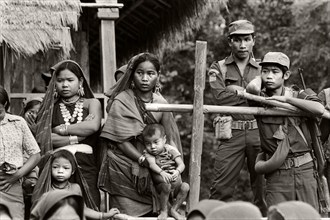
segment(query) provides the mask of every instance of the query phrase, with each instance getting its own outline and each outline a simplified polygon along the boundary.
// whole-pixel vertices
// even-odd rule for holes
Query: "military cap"
[[[287,67],[289,70],[290,64],[290,58],[289,60],[288,56],[281,52],[269,52],[265,54],[262,60],[259,65],[272,64],[278,64],[282,66]]]
[[[242,34],[240,35],[246,34],[250,34],[254,33],[254,26],[250,21],[246,20],[238,20],[229,24],[229,36],[236,34]]]

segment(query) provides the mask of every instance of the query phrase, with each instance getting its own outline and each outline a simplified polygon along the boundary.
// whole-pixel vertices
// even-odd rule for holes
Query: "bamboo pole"
[[[81,8],[82,7],[93,8],[123,8],[124,4],[120,3],[80,3]]]
[[[242,91],[237,91],[237,96],[240,97],[257,102],[264,104],[273,106],[277,107],[281,107],[290,110],[295,111],[299,111],[299,108],[296,107],[288,103],[285,103],[274,100],[268,100],[264,97],[252,94]]]
[[[204,125],[203,102],[203,98],[205,81],[206,65],[207,42],[203,41],[196,41],[196,48],[195,57],[196,63],[194,77],[194,87],[195,95],[194,93],[193,116],[192,135],[190,157],[189,172],[189,176],[190,192],[188,200],[188,210],[199,202],[200,184],[201,163],[201,159],[203,140]]]
[[[271,108],[255,107],[229,106],[205,105],[203,105],[203,113],[210,113],[233,114],[244,114],[259,115],[282,116],[303,116],[305,117],[314,116],[299,110],[295,112],[287,109],[275,107]],[[146,104],[146,110],[156,112],[176,112],[191,113],[194,107],[192,104]],[[322,116],[324,118],[330,119],[330,112],[326,110]]]

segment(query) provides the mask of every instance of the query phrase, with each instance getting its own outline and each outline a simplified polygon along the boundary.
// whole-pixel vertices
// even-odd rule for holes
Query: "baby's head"
[[[69,180],[72,175],[75,171],[77,167],[75,162],[74,155],[70,152],[66,150],[61,150],[54,152],[53,155],[51,162],[52,178],[53,180],[59,182],[63,182]]]
[[[147,124],[142,133],[143,138],[146,149],[148,152],[149,153],[153,155],[157,155],[162,152],[163,152],[166,141],[165,129],[164,128],[161,124]]]

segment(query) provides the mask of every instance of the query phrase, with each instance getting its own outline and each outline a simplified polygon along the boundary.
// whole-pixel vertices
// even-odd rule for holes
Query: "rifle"
[[[320,136],[321,136],[321,133],[317,124],[317,123],[316,119],[310,118],[307,120],[307,124],[309,128],[311,136],[312,142],[312,153],[315,170],[315,176],[317,180],[319,201],[320,205],[320,209],[321,213],[326,213],[328,212],[330,208],[330,204],[329,191],[327,181],[323,174],[324,169],[325,165],[325,156]],[[298,70],[304,90],[306,90],[306,85],[303,77],[302,70],[300,67]]]

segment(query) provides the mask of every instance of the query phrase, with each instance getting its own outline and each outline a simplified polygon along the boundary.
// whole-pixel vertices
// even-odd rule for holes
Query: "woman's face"
[[[26,110],[25,117],[26,119],[28,116],[29,115],[33,115],[31,116],[36,117],[41,105],[40,103],[35,105],[34,106],[27,111]]]
[[[74,73],[67,69],[66,69],[59,72],[56,78],[55,85],[56,85],[56,89],[59,95],[64,98],[70,98],[78,94],[79,87],[81,83],[77,76]]]
[[[154,65],[149,61],[144,61],[138,65],[134,73],[134,77],[133,80],[136,88],[142,92],[148,92],[152,91],[156,84],[158,77],[158,73]]]

